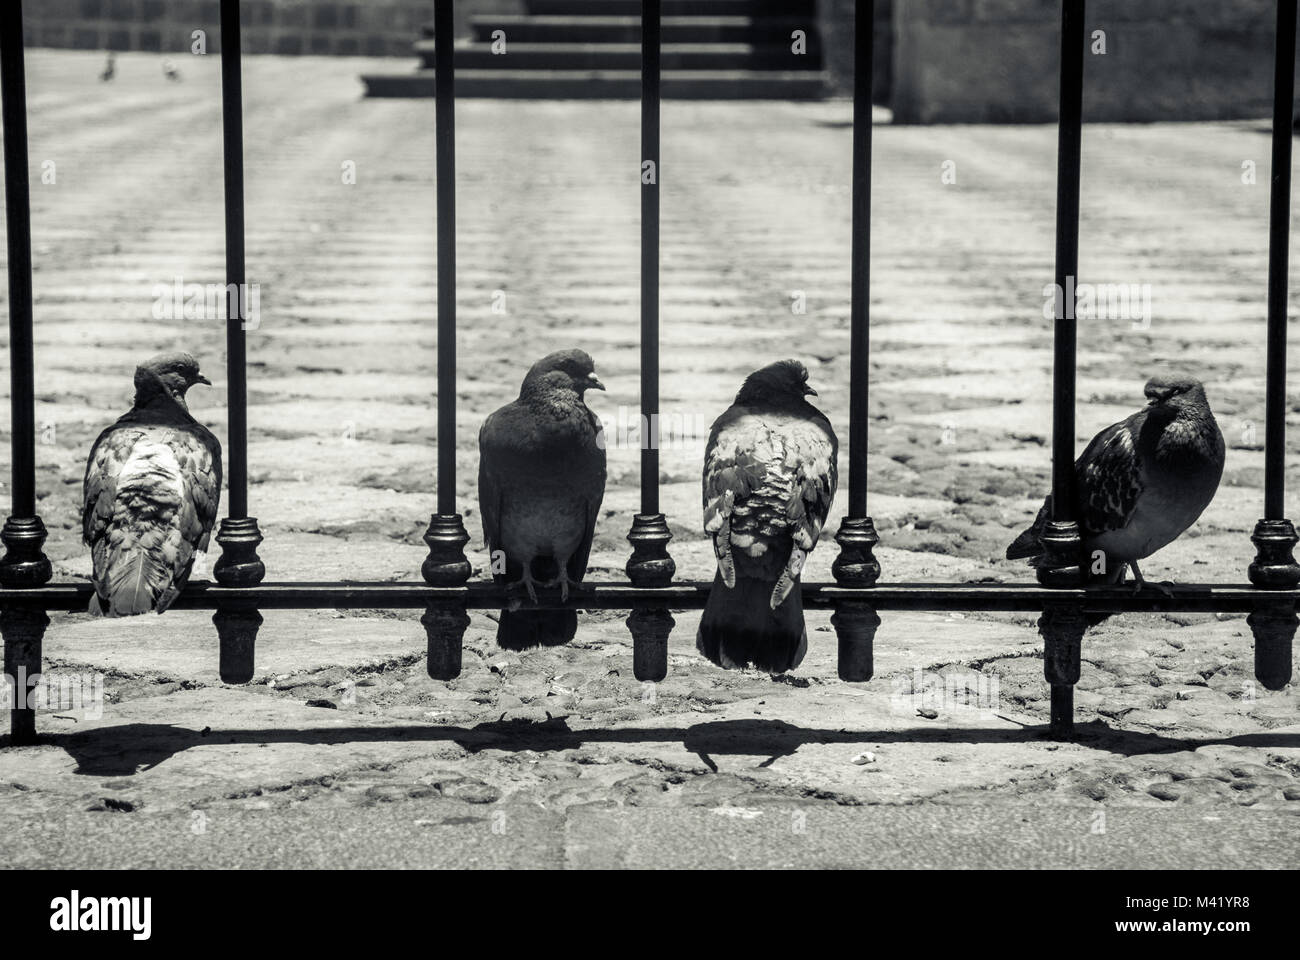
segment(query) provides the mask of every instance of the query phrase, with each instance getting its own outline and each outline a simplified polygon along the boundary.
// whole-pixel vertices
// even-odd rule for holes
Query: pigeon
[[[818,395],[809,384],[806,367],[794,359],[769,364],[747,377],[732,406],[714,422],[706,448],[703,475],[704,530],[712,537],[718,569],[698,628],[697,649],[712,662],[726,668],[752,666],[777,674],[796,668],[808,648],[799,578],[808,553],[815,548],[836,491],[838,441],[827,418],[805,398]]]
[[[109,51],[105,65],[99,77],[101,82],[107,82],[112,80],[115,74],[115,55],[113,51]]]
[[[606,482],[606,454],[600,420],[583,402],[586,389],[606,389],[596,375],[591,357],[579,348],[552,353],[535,363],[525,377],[518,399],[494,412],[485,421],[480,432],[479,504],[493,579],[515,591],[521,586],[533,603],[537,602],[536,586],[559,586],[563,600],[585,574]],[[577,612],[509,609],[500,614],[497,639],[501,648],[515,650],[567,642],[576,634]]]
[[[84,482],[83,539],[92,550],[94,592],[88,612],[114,617],[165,611],[182,591],[192,570],[195,551],[206,551],[219,502],[222,474],[221,446],[213,434],[189,414],[184,394],[194,383],[210,384],[191,354],[173,353],[155,356],[138,367],[134,375],[135,395],[133,408],[100,434],[90,451]]]
[[[163,62],[162,67],[164,75],[167,79],[173,82],[178,82],[182,80],[182,76],[175,62],[170,58],[166,58]]]
[[[1151,378],[1144,387],[1149,406],[1098,433],[1075,462],[1076,500],[1074,507],[1092,582],[1122,584],[1126,567],[1131,568],[1138,590],[1147,585],[1137,564],[1178,537],[1194,523],[1215,495],[1224,467],[1225,444],[1200,382],[1188,376],[1166,375]],[[1032,565],[1041,563],[1043,552],[1040,538],[1051,515],[1050,494],[1030,528],[1021,533],[1005,552],[1008,559],[1029,559]]]

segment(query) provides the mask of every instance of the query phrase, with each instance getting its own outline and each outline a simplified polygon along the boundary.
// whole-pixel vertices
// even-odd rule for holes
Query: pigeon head
[[[187,390],[196,383],[211,385],[210,381],[200,373],[197,360],[189,353],[169,353],[154,356],[137,367],[134,379],[136,390],[136,405],[143,405],[160,397],[168,397],[186,410],[185,395]]]
[[[1177,413],[1185,411],[1192,412],[1202,412],[1207,405],[1204,389],[1200,381],[1189,376],[1174,374],[1162,374],[1151,378],[1145,385],[1144,392],[1151,406]]]
[[[550,354],[535,363],[525,378],[520,397],[552,391],[571,391],[581,398],[587,389],[605,390],[604,386],[595,374],[593,359],[582,349],[570,349]]]
[[[736,404],[751,404],[756,402],[783,405],[802,402],[806,396],[817,396],[816,392],[808,383],[808,372],[805,366],[797,360],[790,359],[772,363],[754,372],[747,377],[736,397]]]

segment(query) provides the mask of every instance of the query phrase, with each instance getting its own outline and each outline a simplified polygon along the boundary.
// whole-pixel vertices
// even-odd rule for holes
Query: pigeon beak
[[[605,387],[597,377],[593,371],[588,377],[587,387],[605,391]]]
[[[818,395],[817,391],[810,386],[805,384],[803,388],[803,394],[806,396],[810,396],[817,397]]]
[[[201,374],[196,374],[195,382],[210,386],[212,385],[210,380]]]

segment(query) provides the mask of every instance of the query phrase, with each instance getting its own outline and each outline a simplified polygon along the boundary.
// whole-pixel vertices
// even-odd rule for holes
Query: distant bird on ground
[[[175,62],[170,57],[163,60],[162,68],[165,76],[169,81],[177,82],[182,80],[182,76]]]
[[[211,432],[188,414],[185,392],[196,383],[209,384],[192,356],[183,352],[155,356],[136,369],[134,407],[99,435],[90,453],[84,483],[83,538],[92,551],[95,593],[88,612],[117,617],[167,609],[187,583],[196,551],[205,551],[217,512],[222,476],[221,446]]]
[[[606,482],[606,459],[600,421],[583,401],[586,389],[606,389],[595,374],[592,358],[580,349],[554,352],[535,363],[524,379],[518,399],[488,416],[480,431],[479,501],[485,539],[490,555],[493,580],[523,589],[536,604],[536,585],[558,586],[564,599],[585,574]],[[509,650],[563,643],[574,638],[577,622],[576,611],[510,610],[501,612],[497,636],[499,645]]]
[[[697,648],[711,661],[728,669],[752,665],[776,674],[796,668],[805,655],[807,643],[799,578],[807,555],[815,547],[832,502],[837,484],[837,439],[827,418],[804,398],[817,394],[808,384],[808,372],[798,360],[784,360],[755,371],[745,381],[732,406],[714,422],[706,449],[703,476],[704,529],[713,539],[718,570],[698,629]]]
[[[107,82],[112,80],[115,74],[115,53],[109,50],[105,65],[99,77],[102,82]]]
[[[1096,435],[1075,463],[1076,497],[1074,512],[1080,527],[1087,568],[1092,569],[1094,551],[1105,554],[1104,572],[1093,573],[1094,582],[1123,583],[1126,565],[1132,568],[1138,589],[1146,585],[1137,563],[1177,538],[1196,521],[1215,494],[1224,468],[1225,448],[1223,437],[1207,402],[1202,383],[1187,376],[1157,376],[1148,381],[1144,389],[1150,405]],[[1040,538],[1051,515],[1050,494],[1033,524],[1007,548],[1007,559],[1028,559],[1037,566],[1043,554]]]

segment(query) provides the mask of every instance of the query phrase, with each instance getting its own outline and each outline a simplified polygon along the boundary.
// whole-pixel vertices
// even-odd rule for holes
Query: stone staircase
[[[472,41],[456,45],[456,97],[532,99],[637,99],[640,95],[640,0],[527,0],[525,15],[471,15]],[[815,0],[662,0],[662,97],[681,99],[818,99],[827,95]],[[414,46],[422,64],[414,73],[364,75],[367,95],[379,97],[431,97],[434,93],[434,38],[431,24]],[[806,52],[794,53],[791,34],[798,29],[806,34]]]

